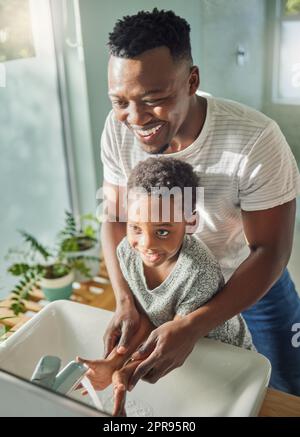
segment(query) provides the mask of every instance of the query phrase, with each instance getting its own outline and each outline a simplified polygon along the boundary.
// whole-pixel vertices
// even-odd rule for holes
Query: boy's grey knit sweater
[[[138,252],[132,249],[126,236],[117,247],[117,254],[122,272],[132,291],[153,324],[157,326],[173,319],[176,314],[183,316],[197,309],[213,297],[224,285],[224,281],[219,264],[205,244],[192,235],[185,235],[180,253],[175,266],[169,275],[162,284],[152,290],[148,289],[144,274],[143,263]],[[251,335],[241,315],[237,315],[211,331],[207,337],[216,339],[220,341],[249,349],[255,349],[252,343]]]

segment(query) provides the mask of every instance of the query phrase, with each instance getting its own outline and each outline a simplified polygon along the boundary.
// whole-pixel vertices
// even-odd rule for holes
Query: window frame
[[[300,21],[300,13],[293,15],[284,15],[284,0],[276,0],[275,9],[275,23],[273,35],[274,35],[273,62],[272,89],[272,102],[276,104],[293,105],[300,106],[300,96],[295,98],[287,97],[280,97],[280,60],[281,38],[281,28],[282,22]]]

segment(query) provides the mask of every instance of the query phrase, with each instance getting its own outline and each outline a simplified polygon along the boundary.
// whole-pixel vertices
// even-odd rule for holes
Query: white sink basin
[[[258,414],[269,381],[271,369],[269,361],[263,355],[207,339],[201,339],[182,367],[175,370],[153,385],[140,381],[128,398],[129,402],[135,402],[142,407],[149,406],[153,416],[254,416]],[[64,366],[78,355],[91,359],[101,358],[103,350],[102,339],[106,327],[112,316],[111,312],[68,301],[56,301],[48,305],[2,344],[0,342],[0,368],[27,379],[31,376],[36,365],[42,355],[56,355],[60,357]],[[99,394],[102,399],[109,396],[111,388]],[[82,401],[90,403],[87,397],[83,397],[78,393]],[[36,411],[40,408],[36,404]]]

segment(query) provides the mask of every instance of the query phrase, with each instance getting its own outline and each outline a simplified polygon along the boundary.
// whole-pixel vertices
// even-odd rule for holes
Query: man
[[[204,210],[200,212],[205,223],[199,235],[220,262],[227,283],[221,292],[208,303],[179,321],[168,322],[154,330],[135,356],[145,359],[136,369],[131,379],[132,388],[141,377],[152,383],[183,363],[192,350],[197,340],[222,323],[242,311],[251,331],[256,348],[270,359],[272,368],[271,386],[300,396],[300,350],[292,346],[293,325],[300,322],[300,301],[286,268],[292,248],[296,198],[300,190],[300,178],[296,163],[288,145],[275,122],[259,112],[238,103],[196,94],[199,84],[199,70],[192,62],[188,23],[170,11],[159,11],[155,9],[151,12],[141,12],[118,21],[109,37],[110,57],[108,71],[109,93],[113,109],[107,118],[102,136],[101,153],[104,169],[104,186],[115,193],[115,203],[123,196],[129,173],[138,161],[146,159],[150,154],[178,158],[190,163],[199,174],[204,191]],[[144,316],[121,273],[116,254],[116,247],[126,233],[126,224],[120,220],[123,212],[118,210],[102,227],[103,250],[117,301],[116,311],[104,338],[107,355],[117,343],[119,353],[124,353]]]

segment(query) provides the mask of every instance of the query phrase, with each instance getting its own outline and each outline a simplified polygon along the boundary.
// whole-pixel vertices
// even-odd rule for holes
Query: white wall
[[[202,73],[202,85],[204,89],[217,96],[235,100],[261,110],[262,106],[264,79],[264,62],[265,0],[201,0],[201,29],[202,47],[200,69]],[[244,66],[237,65],[236,54],[239,44],[245,48],[247,55]]]

